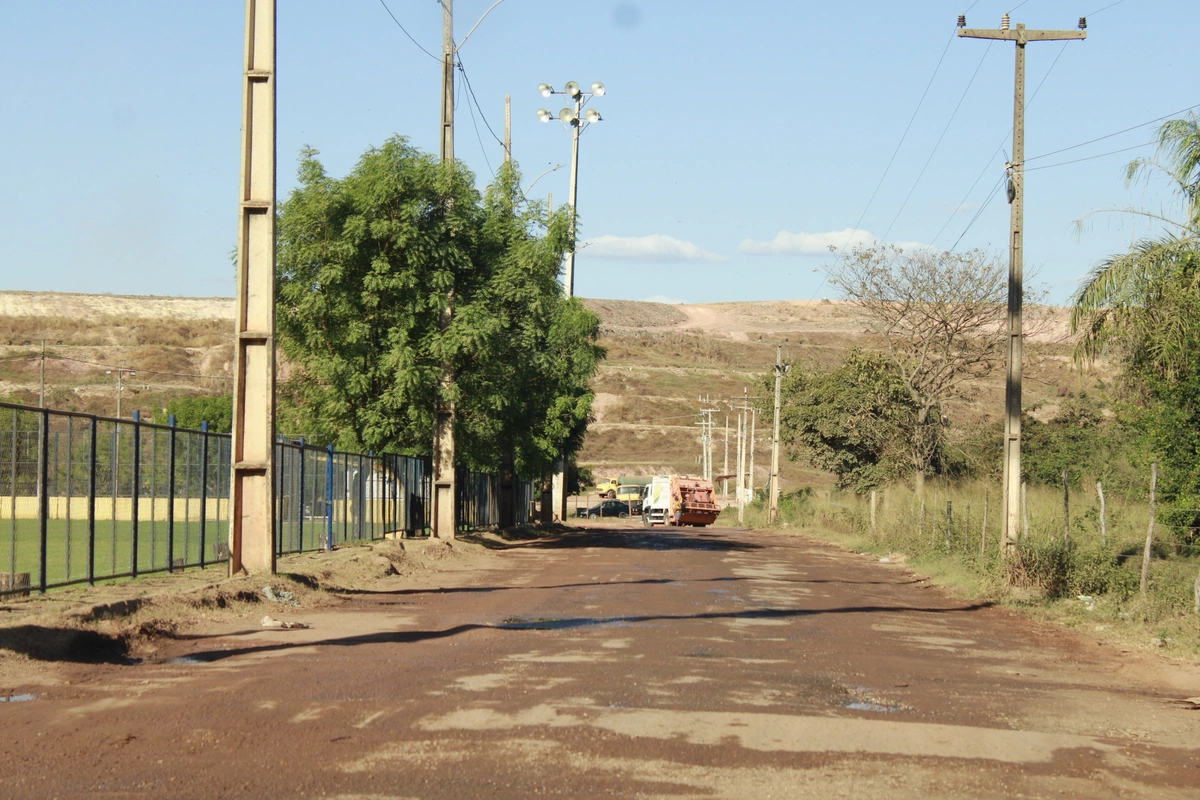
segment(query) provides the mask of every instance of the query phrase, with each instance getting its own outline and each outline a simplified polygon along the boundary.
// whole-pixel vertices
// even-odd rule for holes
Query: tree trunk
[[[1102,545],[1106,546],[1107,542],[1106,513],[1106,503],[1101,481],[1097,481],[1097,490],[1100,504],[1099,515],[1099,522]]]
[[[925,472],[923,468],[918,467],[914,476],[914,491],[918,498],[924,501],[925,495]]]

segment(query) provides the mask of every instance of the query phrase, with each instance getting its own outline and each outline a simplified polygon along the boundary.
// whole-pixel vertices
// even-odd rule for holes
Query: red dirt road
[[[669,532],[599,528],[492,552],[487,569],[440,573],[414,589],[412,579],[349,597],[338,608],[273,614],[313,625],[309,630],[262,630],[254,619],[166,642],[156,660],[133,664],[69,664],[60,669],[70,684],[35,689],[37,700],[0,704],[0,797],[460,798],[529,796],[720,798],[817,797],[1200,797],[1200,713],[1170,704],[1172,699],[1200,694],[1198,669],[1102,647],[1088,637],[1033,623],[1011,612],[954,599],[907,572],[797,536],[722,530]]]

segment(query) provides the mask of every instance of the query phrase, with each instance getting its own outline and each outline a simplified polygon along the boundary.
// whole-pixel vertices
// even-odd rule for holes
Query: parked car
[[[608,499],[587,509],[578,509],[577,513],[579,517],[584,517],[593,519],[606,517],[629,518],[631,510],[630,505],[626,501]]]

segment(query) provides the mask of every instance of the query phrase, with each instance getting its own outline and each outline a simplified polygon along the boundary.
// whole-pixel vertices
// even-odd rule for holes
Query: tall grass
[[[782,499],[776,528],[804,528],[856,550],[903,561],[962,592],[1046,610],[1053,608],[1082,624],[1136,625],[1138,632],[1161,642],[1177,641],[1188,654],[1200,653],[1200,623],[1194,609],[1199,560],[1194,549],[1180,545],[1168,525],[1157,525],[1147,595],[1139,592],[1139,578],[1149,516],[1149,506],[1144,498],[1112,496],[1106,498],[1107,537],[1101,539],[1099,499],[1094,487],[1070,492],[1070,541],[1065,530],[1062,489],[1027,486],[1025,503],[1028,525],[1010,558],[1003,555],[1003,509],[998,486],[981,482],[949,483],[934,481],[927,484],[924,504],[909,487],[896,485],[877,492],[873,525],[870,498],[832,491],[801,491]],[[765,503],[760,499],[743,510],[746,526],[767,527]],[[718,524],[737,525],[736,507],[724,510]]]

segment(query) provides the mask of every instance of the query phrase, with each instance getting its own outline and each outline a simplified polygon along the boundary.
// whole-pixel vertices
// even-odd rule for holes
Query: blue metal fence
[[[201,567],[228,559],[229,501],[231,439],[228,434],[98,416],[0,403],[0,595]],[[347,542],[426,534],[430,523],[431,472],[429,459],[393,454],[359,454],[282,439],[276,444],[276,552],[282,554],[328,549]],[[496,476],[459,470],[458,502],[461,530],[493,526],[499,523],[499,484]],[[516,486],[515,521],[529,522],[533,485],[524,481]]]

